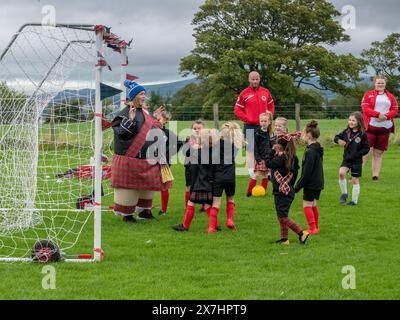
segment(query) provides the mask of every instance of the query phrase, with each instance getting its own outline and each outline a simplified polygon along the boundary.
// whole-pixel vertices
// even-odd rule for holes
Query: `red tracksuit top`
[[[249,87],[242,91],[238,98],[237,102],[234,109],[236,116],[242,121],[246,124],[255,125],[259,125],[259,117],[261,113],[268,111],[274,114],[275,108],[274,102],[269,90],[261,86],[256,90],[249,86]]]
[[[379,93],[377,90],[372,90],[365,93],[362,102],[362,106],[363,116],[366,128],[367,131],[368,129],[371,117],[379,117],[379,112],[375,111],[375,105],[377,97]],[[392,121],[393,125],[390,132],[395,133],[395,124],[394,119],[398,113],[398,105],[395,96],[388,91],[384,90],[391,102],[391,106],[389,111],[386,115],[387,119]]]

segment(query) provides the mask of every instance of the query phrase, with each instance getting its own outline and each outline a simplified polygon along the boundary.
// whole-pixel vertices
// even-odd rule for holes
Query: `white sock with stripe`
[[[356,185],[353,185],[352,196],[352,200],[356,205],[358,202],[358,200],[360,192],[360,186],[359,184],[354,184]]]
[[[339,183],[342,194],[346,194],[348,193],[347,190],[347,180],[345,179],[341,180],[340,178]]]

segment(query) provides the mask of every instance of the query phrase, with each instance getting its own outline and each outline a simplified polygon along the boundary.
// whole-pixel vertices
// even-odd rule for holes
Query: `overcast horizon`
[[[180,59],[189,54],[195,45],[191,22],[200,5],[205,2],[201,0],[177,0],[161,1],[149,0],[145,2],[122,0],[117,0],[109,3],[98,0],[88,0],[83,2],[76,0],[65,1],[55,0],[21,0],[14,2],[0,0],[0,53],[4,50],[11,38],[21,25],[27,22],[40,22],[43,17],[41,12],[44,5],[53,5],[56,10],[56,23],[75,23],[102,24],[112,27],[112,31],[126,40],[133,38],[133,48],[129,52],[129,63],[128,72],[137,75],[142,83],[159,83],[183,80],[178,71]],[[374,41],[381,41],[391,33],[400,31],[397,21],[397,16],[400,11],[400,1],[392,0],[383,0],[378,3],[371,0],[333,0],[332,2],[340,13],[345,5],[354,5],[356,16],[356,28],[345,32],[351,36],[351,42],[341,43],[331,48],[336,53],[351,53],[357,56]]]

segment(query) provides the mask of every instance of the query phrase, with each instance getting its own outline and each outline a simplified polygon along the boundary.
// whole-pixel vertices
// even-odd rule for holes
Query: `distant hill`
[[[95,93],[93,89],[84,88],[86,89],[74,90],[65,90],[59,93],[52,101],[57,104],[69,103],[73,100],[79,99],[85,104],[89,104],[94,103],[95,97]],[[195,78],[191,79],[167,83],[158,84],[145,86],[148,94],[152,92],[158,92],[162,96],[172,96],[176,94],[176,92],[183,88],[187,85],[193,83],[197,83],[200,81]],[[324,96],[329,100],[336,98],[337,94],[331,91],[323,91]],[[120,99],[119,94],[113,97],[114,103],[118,103]],[[318,79],[314,79],[309,82],[318,86]],[[364,79],[364,82],[371,84],[369,77]],[[314,86],[304,85],[303,88],[312,89]]]
[[[95,99],[95,90],[87,88],[77,90],[71,90],[67,89],[60,92],[55,97],[52,102],[56,104],[70,103],[71,101],[79,99],[85,104],[94,103]],[[166,83],[151,85],[145,85],[148,94],[152,92],[157,92],[163,96],[173,96],[178,91],[187,85],[192,83],[196,83],[199,81],[196,79],[187,79],[189,80],[175,81],[177,82]],[[113,100],[116,104],[120,99],[120,95],[113,96]]]
[[[169,83],[153,85],[149,85],[145,86],[149,93],[153,91],[158,92],[162,96],[172,96],[176,94],[176,92],[183,88],[187,85],[193,83],[197,83],[200,81],[198,80],[194,78],[195,79],[191,79],[173,82]]]

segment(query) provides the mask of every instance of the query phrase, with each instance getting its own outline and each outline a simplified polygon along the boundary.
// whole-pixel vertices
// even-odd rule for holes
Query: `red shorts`
[[[391,129],[369,126],[367,131],[366,132],[369,142],[371,148],[377,149],[382,151],[386,151],[388,148],[389,140]]]

